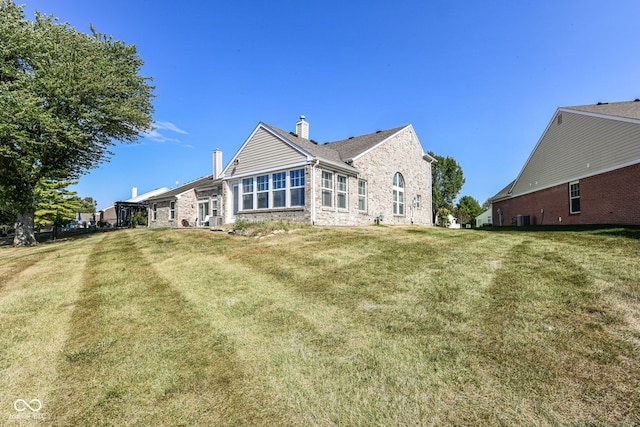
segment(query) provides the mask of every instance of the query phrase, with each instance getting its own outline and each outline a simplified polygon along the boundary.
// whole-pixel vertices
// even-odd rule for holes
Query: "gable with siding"
[[[640,120],[633,117],[640,114],[640,102],[627,102],[601,105],[559,108],[542,137],[532,153],[510,191],[511,196],[521,195],[552,187],[556,185],[606,172],[640,162]],[[616,111],[620,111],[620,115],[612,116]]]
[[[240,149],[224,171],[224,175],[234,175],[234,176],[266,170],[285,167],[302,163],[308,160],[308,155],[299,149],[293,146],[261,124],[260,124]]]

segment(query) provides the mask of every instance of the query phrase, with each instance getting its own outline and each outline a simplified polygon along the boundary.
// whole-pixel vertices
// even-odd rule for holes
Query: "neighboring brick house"
[[[221,153],[218,149],[213,152],[213,174],[176,188],[149,200],[149,227],[177,227],[215,225],[233,223],[239,219],[250,221],[281,219],[318,225],[365,225],[380,222],[388,224],[432,224],[431,181],[431,163],[436,161],[425,152],[413,128],[409,125],[329,143],[319,144],[309,138],[309,127],[303,116],[296,126],[296,134],[260,122],[223,170]]]
[[[517,178],[500,192],[492,198],[493,206],[492,218],[495,225],[609,224],[640,225],[640,100],[633,101],[559,108],[556,112]]]

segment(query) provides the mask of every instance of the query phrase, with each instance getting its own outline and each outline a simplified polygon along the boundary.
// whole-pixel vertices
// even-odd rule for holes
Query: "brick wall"
[[[580,213],[571,214],[569,204],[569,182],[540,191],[494,203],[493,208],[493,225],[500,225],[500,216],[497,209],[502,209],[502,225],[510,225],[512,219],[520,215],[529,215],[531,225],[550,225],[567,224],[571,225],[600,224],[640,225],[640,163],[609,172],[580,179]]]
[[[377,216],[382,215],[386,224],[408,224],[412,223],[428,225],[432,225],[431,206],[431,164],[423,159],[423,149],[413,131],[408,127],[371,151],[354,161],[353,166],[361,171],[360,177],[348,177],[348,209],[344,210],[322,207],[321,168],[316,168],[316,224],[321,225],[373,225]],[[397,216],[393,214],[393,177],[397,171],[403,176],[405,185],[405,214]],[[367,209],[364,213],[358,210],[358,179],[364,179],[367,183]],[[421,207],[412,209],[412,201],[416,195],[421,195]]]

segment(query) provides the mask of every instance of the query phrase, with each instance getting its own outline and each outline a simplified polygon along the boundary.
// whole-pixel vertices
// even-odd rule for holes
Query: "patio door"
[[[233,205],[232,222],[236,223],[235,222],[237,218],[237,214],[239,209],[239,183],[237,182],[232,185],[233,201]]]
[[[207,200],[205,201],[199,201],[198,204],[198,221],[197,225],[201,227],[207,225],[206,223],[209,221],[209,201]]]

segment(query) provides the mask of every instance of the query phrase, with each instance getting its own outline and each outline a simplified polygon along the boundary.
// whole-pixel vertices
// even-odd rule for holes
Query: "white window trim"
[[[217,195],[211,198],[211,215],[215,217],[215,216],[219,216],[219,204]]]
[[[281,209],[287,207],[287,196],[288,190],[287,192],[288,171],[278,171],[269,174],[269,206],[273,209]],[[284,198],[284,206],[275,206],[274,199],[274,192],[284,192],[285,197]],[[284,187],[275,188],[275,184],[274,175],[283,173],[284,177]]]
[[[341,174],[337,174],[336,181],[336,208],[343,210],[348,210],[348,176]],[[339,204],[340,199],[340,195],[344,195],[344,200],[345,202],[344,207],[340,207]],[[340,178],[344,178],[344,187],[345,185],[344,191],[340,191]]]
[[[292,205],[291,198],[292,191],[300,189],[304,192],[306,178],[304,168],[290,169],[270,172],[269,174],[263,174],[252,176],[246,176],[239,181],[238,189],[239,195],[239,212],[260,211],[266,211],[290,208],[301,208],[305,205]],[[252,179],[252,208],[248,209],[244,209],[244,195],[249,193],[244,193],[244,180]],[[285,206],[273,207],[273,193],[275,191],[285,191]],[[273,175],[277,173],[285,173],[285,187],[274,189],[273,180]],[[265,208],[258,208],[258,193],[264,193],[268,193],[268,202],[269,206]],[[268,176],[268,190],[262,191],[258,191],[258,176]],[[291,173],[297,171],[302,171],[300,177],[302,181],[302,185],[292,185],[291,180],[292,180]]]
[[[266,175],[260,175],[256,176],[255,181],[255,194],[254,209],[269,209],[272,205],[271,198],[272,200],[271,193],[271,181],[272,177],[271,173]],[[267,199],[266,197],[267,207],[259,207],[259,195],[266,193]],[[259,187],[260,186],[259,179],[257,179],[261,177],[267,177],[266,184],[267,190],[260,190]]]
[[[580,195],[580,191],[579,180],[577,180],[569,183],[569,208],[570,214],[577,214],[581,212],[581,205],[579,210],[575,211],[573,209],[573,200],[578,199],[580,203],[580,199],[581,197]],[[572,193],[572,186],[577,184],[578,186],[578,196],[573,196]]]
[[[393,216],[406,216],[406,201],[404,183],[404,177],[398,172],[394,173],[394,178],[392,182],[392,205]],[[396,186],[394,181],[396,176],[399,176],[402,180],[402,186]],[[400,203],[400,194],[402,194],[402,200]],[[402,213],[400,213],[400,206],[402,206]],[[398,195],[397,196],[398,202],[394,196]]]
[[[169,220],[175,220],[175,201],[170,201],[169,206]]]
[[[323,208],[334,208],[335,204],[334,197],[334,190],[335,182],[334,175],[334,171],[322,170],[321,175],[321,203]],[[330,187],[325,187],[325,174],[330,174]],[[329,199],[331,203],[330,205],[325,205],[325,192],[330,193],[330,197]]]
[[[367,181],[363,179],[359,179],[358,182],[358,210],[361,212],[366,212],[368,211],[368,207],[367,192],[368,192],[367,185]],[[364,209],[360,209],[360,201],[363,200],[364,202]],[[364,192],[362,195],[360,192],[361,186],[361,182],[363,185]]]
[[[304,190],[306,183],[305,168],[297,168],[286,171],[287,174],[286,191],[287,189],[286,196],[287,199],[286,204],[287,207],[303,207],[304,203],[301,205],[292,205],[291,200],[291,196],[292,190],[302,189],[303,193],[303,199],[305,198],[304,194]],[[302,185],[295,186],[291,185],[291,173],[295,171],[302,171]]]
[[[241,178],[239,188],[240,192],[239,203],[239,211],[247,211],[254,210],[256,205],[255,177],[250,177]],[[251,208],[245,208],[245,200],[244,196],[249,194],[253,195],[251,196],[252,204]],[[247,180],[251,180],[251,192],[245,192],[245,181],[249,181]]]

